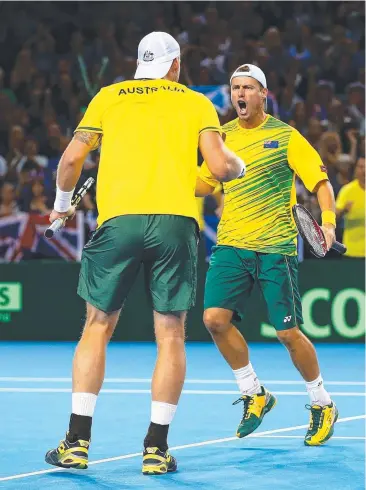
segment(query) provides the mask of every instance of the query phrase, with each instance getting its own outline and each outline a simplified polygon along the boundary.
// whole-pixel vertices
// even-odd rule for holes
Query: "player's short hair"
[[[239,66],[235,71],[239,73],[251,72],[250,71],[250,69],[248,65],[246,64]]]

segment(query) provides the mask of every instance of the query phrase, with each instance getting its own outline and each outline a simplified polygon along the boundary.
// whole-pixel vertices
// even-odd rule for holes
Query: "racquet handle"
[[[336,241],[332,246],[331,248],[338,252],[340,254],[344,254],[347,250],[346,246],[341,243]]]
[[[52,223],[45,231],[44,233],[45,237],[49,239],[53,237],[56,232],[60,230],[59,229],[63,227],[65,223],[67,218],[66,217],[64,218],[59,218]]]
[[[94,178],[89,177],[73,198],[71,202],[71,205],[76,207],[80,202],[90,188],[95,182]],[[49,239],[53,237],[55,233],[61,229],[65,224],[68,218],[67,216],[63,218],[59,218],[52,223],[44,232],[44,236]]]

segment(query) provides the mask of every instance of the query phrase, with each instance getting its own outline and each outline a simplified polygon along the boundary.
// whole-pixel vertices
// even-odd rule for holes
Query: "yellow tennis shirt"
[[[107,220],[120,215],[133,214],[165,214],[187,216],[198,220],[198,211],[195,196],[195,187],[197,171],[197,150],[200,134],[206,131],[220,131],[220,125],[216,111],[211,101],[201,94],[193,91],[178,83],[160,79],[124,81],[104,88],[94,97],[76,131],[94,132],[102,134],[101,156],[98,173],[97,186],[98,226]]]
[[[336,208],[340,210],[344,210],[347,203],[352,202],[351,210],[344,215],[344,227],[343,242],[347,249],[346,255],[352,257],[365,257],[365,189],[360,186],[358,180],[354,180],[340,189],[336,203]]]
[[[226,145],[243,159],[246,164],[247,172],[245,177],[223,184],[224,194],[224,209],[218,229],[217,245],[227,245],[267,253],[277,253],[287,255],[296,255],[296,245],[297,231],[292,212],[292,207],[296,202],[295,176],[298,175],[309,191],[313,191],[319,182],[328,179],[325,168],[318,153],[296,129],[269,115],[261,125],[253,129],[245,129],[240,126],[237,118],[221,127],[226,136]],[[219,184],[212,176],[204,162],[200,169],[200,178],[212,186]]]

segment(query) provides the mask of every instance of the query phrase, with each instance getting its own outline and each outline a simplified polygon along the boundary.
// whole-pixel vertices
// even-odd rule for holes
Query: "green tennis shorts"
[[[149,292],[154,310],[160,312],[186,311],[195,304],[197,276],[198,228],[195,220],[184,216],[166,215],[124,215],[110,219],[99,227],[83,250],[78,288],[78,294],[86,301],[104,312],[111,312],[121,308],[142,266],[144,267],[146,285]]]
[[[290,256],[257,252],[226,246],[214,247],[206,280],[204,306],[205,309],[217,307],[232,310],[234,314],[234,320],[241,320],[244,316],[246,304],[250,296],[255,281],[257,280],[267,305],[269,321],[277,330],[285,330],[303,323],[301,301],[298,286],[298,262],[296,256]]]

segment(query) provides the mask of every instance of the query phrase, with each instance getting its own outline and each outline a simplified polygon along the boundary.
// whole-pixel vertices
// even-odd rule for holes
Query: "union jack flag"
[[[49,225],[49,215],[21,213],[0,219],[0,262],[17,262],[34,254],[40,257],[51,258],[62,258],[68,261],[77,261],[81,259],[81,255],[84,244],[84,216],[82,212],[77,212],[75,217],[67,222],[65,227],[61,230],[50,240],[44,238],[44,231]]]

